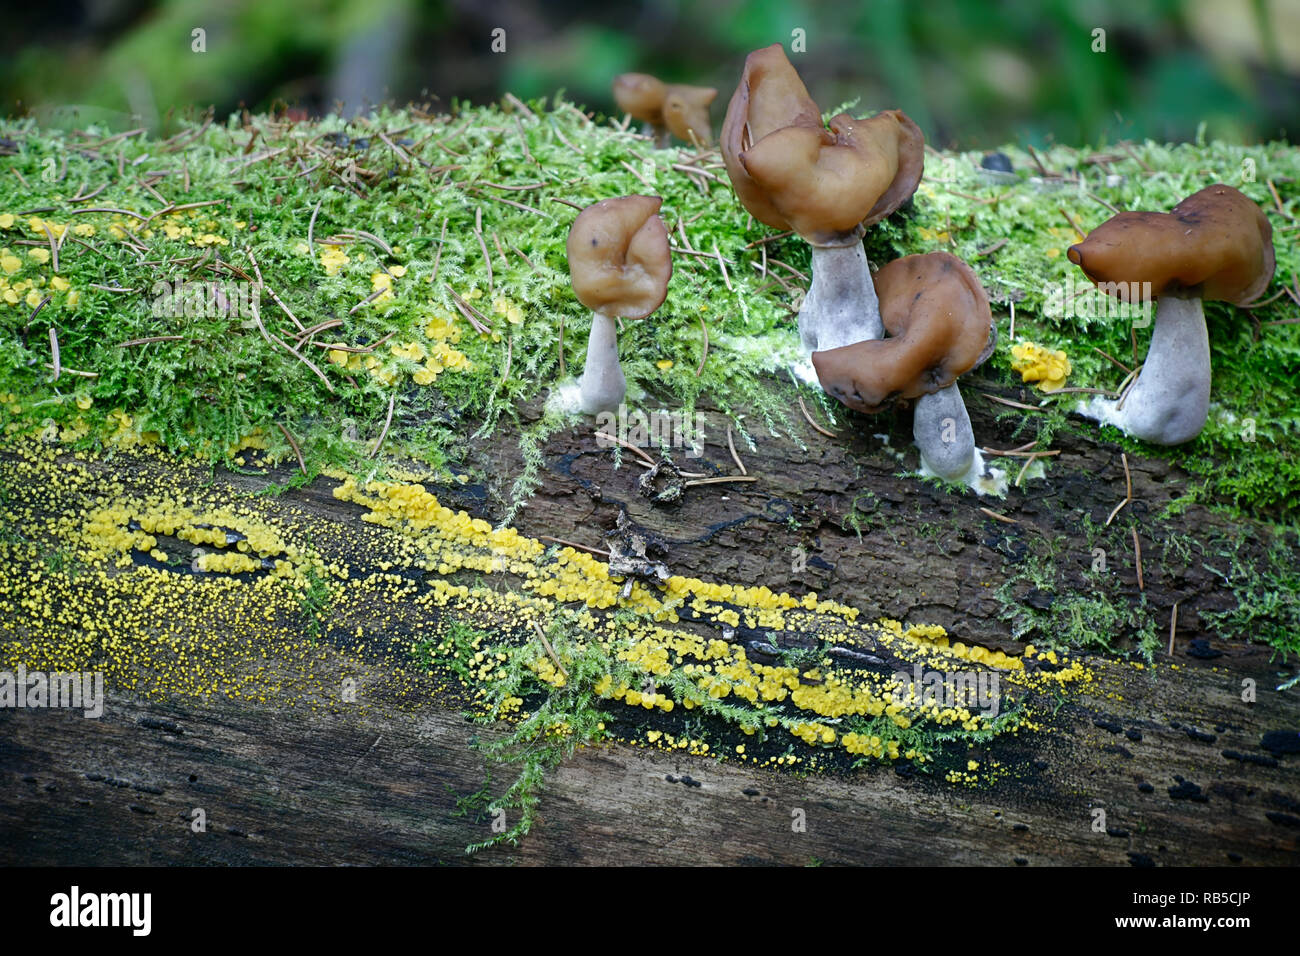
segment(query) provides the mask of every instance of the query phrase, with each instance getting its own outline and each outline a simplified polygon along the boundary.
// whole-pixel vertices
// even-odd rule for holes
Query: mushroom
[[[658,213],[663,200],[656,196],[635,195],[602,200],[582,210],[570,229],[566,248],[573,289],[579,301],[593,311],[587,356],[579,388],[580,409],[589,414],[616,410],[626,394],[626,381],[619,363],[615,318],[643,318],[656,310],[665,299],[672,268],[667,230]]]
[[[828,350],[883,336],[879,307],[862,241],[865,229],[891,214],[914,193],[923,170],[923,135],[902,111],[888,110],[866,120],[839,113],[825,127],[819,110],[779,44],[750,53],[721,130],[720,149],[736,194],[753,217],[775,228],[793,230],[812,246],[812,282],[799,313],[800,337],[807,351]]]
[[[984,362],[993,350],[997,336],[988,298],[976,274],[964,262],[947,252],[908,256],[890,263],[876,273],[875,280],[884,328],[890,337],[814,352],[811,359],[824,389],[848,407],[871,414],[894,401],[915,399],[914,437],[921,454],[923,470],[953,482],[963,480],[975,486],[986,475],[956,379]]]
[[[613,86],[613,94],[619,109],[646,123],[654,136],[657,148],[665,148],[670,144],[669,134],[700,146],[710,146],[712,141],[709,107],[717,95],[717,89],[679,84],[666,84],[651,75],[642,73],[626,73],[616,77]]]
[[[1086,239],[1068,249],[1068,256],[1101,291],[1130,304],[1160,300],[1147,356],[1129,391],[1118,400],[1094,399],[1081,405],[1080,412],[1143,440],[1166,446],[1189,442],[1201,432],[1208,414],[1211,375],[1209,342],[1202,302],[1208,300],[1244,305],[1256,299],[1270,284],[1275,266],[1271,224],[1258,206],[1231,185],[1213,184],[1184,199],[1168,213],[1133,211],[1121,212],[1090,232]]]

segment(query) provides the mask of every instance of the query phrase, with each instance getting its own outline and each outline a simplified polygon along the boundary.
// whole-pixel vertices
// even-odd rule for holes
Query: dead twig
[[[1131,529],[1135,552],[1135,564],[1138,587],[1140,591],[1144,591],[1143,568],[1140,541],[1135,525]]]
[[[1099,196],[1089,191],[1085,190],[1085,194],[1090,198],[1102,205],[1115,214],[1118,214],[1122,211],[1112,204]]]
[[[705,366],[709,349],[709,338],[706,324],[702,313],[698,316],[701,325],[703,336],[703,347],[700,361],[695,373],[696,377],[700,377]]]
[[[297,338],[300,342],[311,337],[320,332],[328,329],[338,327],[344,324],[343,320],[339,319],[326,320],[300,332]]]
[[[781,261],[774,258],[769,258],[770,262],[785,269],[804,282],[810,282],[809,277],[800,271],[789,265]]]
[[[287,442],[289,443],[296,455],[299,463],[301,473],[306,476],[307,472],[303,455],[298,444],[287,428],[283,424],[276,422],[277,427],[281,430]]]
[[[117,344],[116,347],[123,348],[159,342],[172,341],[181,341],[185,337],[178,335],[164,335],[128,340]]]
[[[1018,402],[988,393],[981,392],[980,394],[992,401],[1011,407],[1024,410],[1036,412],[1043,412],[1042,408]]]
[[[1146,172],[1152,172],[1152,168],[1141,159],[1127,142],[1122,142],[1118,145]]]
[[[1046,395],[1052,395],[1074,393],[1097,394],[1111,396],[1117,395],[1117,393],[1104,389],[1100,389],[1087,387],[1064,387],[1043,392]]]
[[[351,315],[360,309],[378,299],[384,292],[389,291],[384,286],[375,290],[365,298],[356,304],[350,309],[348,314]]]
[[[77,215],[94,213],[115,214],[128,216],[143,222],[147,221],[147,217],[129,210],[112,207],[91,207],[87,208],[69,211],[69,215]]]
[[[61,373],[60,350],[56,328],[52,324],[48,331],[53,363],[52,367],[54,372],[53,381],[57,381]]]
[[[534,264],[520,249],[513,245],[508,244],[508,247],[514,252],[529,266],[530,270],[536,273],[538,272],[537,268]]]
[[[1128,464],[1126,453],[1121,453],[1126,479],[1126,497],[1112,510],[1104,525],[1109,526],[1119,511],[1127,505],[1133,500],[1132,495],[1131,475]]]
[[[385,439],[391,424],[395,403],[395,395],[390,395],[390,399],[384,425],[379,436],[371,450],[369,457],[374,458],[377,454]]]
[[[794,235],[793,230],[780,233],[764,237],[747,244],[744,248],[749,249],[786,238]]]
[[[308,367],[325,385],[328,391],[333,394],[335,390],[323,372],[312,362],[288,344],[270,335],[261,319],[260,310],[256,303],[256,300],[252,300],[252,310],[255,323],[261,334],[268,344],[278,345]]]
[[[503,97],[504,100],[529,118],[537,121],[537,116],[525,103],[512,93],[506,92]]]
[[[683,483],[684,487],[732,482],[756,482],[759,478],[752,476],[721,476],[719,477],[712,477],[689,480]]]
[[[534,620],[532,624],[546,652],[551,659],[562,676],[567,680],[568,676],[553,648],[547,639],[540,625]]]
[[[526,211],[545,218],[553,220],[555,218],[548,214],[531,206],[501,197],[491,195],[480,190],[471,187],[467,187],[467,191],[491,201],[503,204]]]
[[[484,238],[482,230],[482,218],[481,207],[475,207],[475,222],[474,233],[480,246],[486,268],[489,291],[489,295],[494,294],[494,275],[489,253]]]
[[[1272,180],[1267,178],[1266,184],[1270,192],[1275,203],[1276,208],[1279,214],[1288,219],[1294,220],[1296,217],[1285,210],[1280,199],[1278,192]]]
[[[471,325],[481,334],[491,334],[491,322],[480,312],[471,305],[452,289],[450,285],[444,284],[451,296],[456,307]]]
[[[838,438],[838,433],[832,432],[820,426],[814,421],[807,408],[801,395],[796,392],[796,397],[800,408],[805,418],[814,429],[825,436],[832,438]]]
[[[1013,519],[1001,514],[997,513],[986,507],[980,507],[979,510],[988,517],[1003,523],[1011,524],[1015,525],[1020,523],[1017,519]]]
[[[435,259],[430,279],[431,284],[436,279],[445,242],[448,223],[448,217],[445,216],[442,226],[438,250]]]
[[[598,439],[602,438],[613,442],[631,451],[640,457],[649,465],[652,467],[657,463],[650,456],[637,446],[617,436],[611,435],[607,433],[598,431],[593,434]]]
[[[59,271],[59,262],[58,251],[59,245],[56,241],[52,231],[47,223],[42,220],[41,225],[47,236],[51,254],[53,271],[56,275]],[[66,234],[68,227],[64,226],[64,234]]]
[[[345,237],[355,237],[363,239],[374,245],[391,258],[394,255],[391,246],[379,237],[369,232],[358,229],[351,229],[339,234]]]
[[[1019,487],[1024,476],[1032,463],[1045,455],[1038,453],[1032,453],[1027,456],[1025,461],[1018,473],[1014,482],[1015,487]]]
[[[1027,458],[1042,457],[1052,457],[1060,454],[1060,450],[1058,449],[1048,451],[1044,450],[1037,451],[1019,450],[1001,450],[984,447],[982,451],[987,454],[994,456],[1009,457],[1023,457]]]
[[[548,541],[566,546],[583,550],[608,557],[612,555],[610,551],[601,549],[566,540],[544,535],[537,535],[537,539]]]
[[[1122,410],[1127,399],[1136,385],[1138,376],[1139,376],[1144,365],[1138,365],[1128,377],[1122,382],[1118,400],[1116,404],[1116,410]]]
[[[310,255],[314,262],[316,258],[314,247],[314,228],[323,202],[323,198],[316,205],[310,218],[307,236],[307,243]]]
[[[558,358],[559,376],[561,380],[567,377],[566,361],[564,351],[564,338],[565,326],[563,314],[559,317],[558,338]]]
[[[1078,236],[1081,241],[1087,238],[1087,235],[1064,207],[1058,207],[1059,210]]]
[[[512,365],[512,336],[507,336],[507,353],[504,365],[503,374],[499,385],[504,386],[507,382]]]
[[[747,475],[747,470],[737,453],[734,445],[731,426],[728,424],[727,433],[727,442],[730,453],[734,461],[742,475]]]
[[[87,201],[97,196],[109,187],[109,183],[106,183],[91,193],[82,196],[79,188],[77,195],[68,200],[69,203],[78,203]]]
[[[1093,345],[1093,350],[1097,352],[1127,373],[1131,373],[1132,369],[1120,362],[1108,353],[1101,349]]]
[[[73,375],[90,378],[95,378],[99,377],[99,373],[84,371],[66,367],[61,368],[63,374]],[[44,368],[53,370],[55,367],[48,363],[42,363]]]

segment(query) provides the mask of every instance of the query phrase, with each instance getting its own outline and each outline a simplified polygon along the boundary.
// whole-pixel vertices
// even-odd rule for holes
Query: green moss
[[[60,273],[83,298],[74,310],[61,292],[29,323],[30,307],[0,305],[0,388],[23,396],[21,418],[67,422],[83,415],[97,428],[111,409],[124,409],[171,448],[221,459],[240,437],[260,426],[280,456],[292,454],[273,422],[295,434],[311,467],[361,464],[394,407],[384,451],[409,453],[438,466],[460,457],[468,433],[482,437],[559,379],[561,321],[568,374],[581,369],[588,317],[570,292],[563,246],[574,211],[556,199],[582,205],[613,195],[653,191],[661,196],[676,247],[684,227],[692,248],[724,259],[678,252],[668,299],[652,319],[627,323],[620,344],[634,402],[642,388],[689,414],[702,396],[758,426],[781,434],[789,429],[789,391],[771,372],[796,353],[790,305],[808,270],[808,247],[794,238],[751,246],[771,232],[748,219],[714,160],[704,159],[706,178],[683,174],[687,151],[659,150],[558,100],[529,115],[462,106],[434,121],[406,111],[382,111],[368,123],[277,124],[264,117],[211,125],[184,148],[135,136],[99,143],[96,135],[42,130],[25,121],[0,123],[20,149],[0,163],[24,179],[0,213],[33,211],[54,223],[95,224],[94,251],[70,239],[61,246]],[[1129,326],[1111,319],[1045,317],[1042,311],[1052,284],[1080,278],[1063,253],[1076,236],[1067,216],[1087,230],[1111,214],[1102,204],[1163,210],[1210,181],[1232,182],[1273,215],[1280,285],[1300,269],[1292,221],[1276,213],[1265,180],[1271,179],[1294,216],[1300,156],[1285,146],[1146,145],[1129,155],[1112,149],[1108,169],[1124,180],[1111,188],[1089,151],[1057,146],[1040,157],[1052,171],[1079,170],[1084,187],[1049,188],[1031,183],[1032,159],[1013,146],[1005,149],[1022,172],[1013,185],[983,181],[974,154],[933,154],[913,207],[870,232],[867,248],[874,262],[945,247],[973,264],[992,293],[1003,334],[991,372],[1009,377],[1009,310],[1015,302],[1017,336],[1066,349],[1075,367],[1069,384],[1113,388],[1124,374],[1095,350],[1131,361]],[[108,214],[73,215],[72,194],[103,188],[91,205],[154,214],[163,205],[139,183],[151,171],[163,172],[152,187],[173,204],[222,200],[195,217],[230,242],[216,256],[251,275],[255,256],[266,282],[306,326],[337,318],[344,324],[316,338],[362,346],[395,332],[392,342],[416,341],[431,314],[454,314],[450,289],[469,296],[493,320],[495,335],[467,335],[461,346],[475,366],[470,373],[444,372],[430,388],[412,384],[410,360],[384,358],[399,374],[391,386],[362,373],[351,384],[321,349],[303,346],[334,388],[244,320],[151,318],[150,291],[157,281],[215,278],[185,239],[139,238],[144,254],[107,237]],[[1300,367],[1300,326],[1274,323],[1292,314],[1285,296],[1253,312],[1257,327],[1238,310],[1209,305],[1215,380],[1211,420],[1197,442],[1175,449],[1156,449],[1105,431],[1130,449],[1166,457],[1206,480],[1206,498],[1254,513],[1293,517],[1300,497],[1300,464],[1287,451],[1300,435],[1295,396]],[[315,239],[358,228],[382,238],[392,256],[363,241],[346,249],[353,261],[332,276],[301,251],[316,204]],[[54,272],[25,256],[44,236],[20,219],[0,238],[24,263],[10,281],[47,283]],[[398,264],[407,269],[389,302],[352,309],[372,292],[371,274]],[[99,375],[50,380],[48,328],[58,330],[63,365]],[[265,294],[261,313],[270,333],[292,341],[298,330]],[[497,296],[518,304],[524,321],[514,326],[490,308]],[[179,333],[183,340],[119,348],[120,341]],[[1047,439],[1068,420],[1056,411],[1039,419]],[[529,431],[532,452],[563,421]],[[508,496],[516,501],[532,487],[527,467]],[[408,161],[374,135],[377,127],[401,144]],[[1241,182],[1246,159],[1254,160],[1259,182]],[[76,394],[95,398],[85,413],[68,400]],[[1074,395],[1048,400],[1057,410],[1074,404]],[[128,295],[93,287],[113,284],[140,291]],[[1137,333],[1139,356],[1150,329]]]
[[[1121,577],[1113,566],[1103,569],[1092,563],[1086,571],[1073,567],[1071,561],[1049,544],[1045,554],[1028,555],[1022,568],[1011,575],[995,593],[1000,606],[999,616],[1010,625],[1012,637],[1053,648],[1127,654],[1135,653],[1150,661],[1160,646],[1159,629],[1145,593],[1135,599],[1122,592],[1129,575]],[[1106,540],[1091,523],[1084,527],[1091,544]],[[1109,553],[1119,555],[1116,538]]]
[[[1248,533],[1244,530],[1234,537],[1214,542],[1205,547],[1205,567],[1222,577],[1225,585],[1232,593],[1236,606],[1222,612],[1206,611],[1201,615],[1212,628],[1225,638],[1265,642],[1274,647],[1285,662],[1291,654],[1300,654],[1300,567],[1296,563],[1296,546],[1294,532],[1289,546],[1283,533],[1268,533],[1263,558],[1254,560],[1244,556]],[[1258,536],[1261,531],[1250,531],[1249,536]]]

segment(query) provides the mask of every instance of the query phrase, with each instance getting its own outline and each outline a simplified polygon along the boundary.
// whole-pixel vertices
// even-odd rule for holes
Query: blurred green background
[[[1209,136],[1237,142],[1295,138],[1300,128],[1300,0],[866,0],[816,3],[805,0],[664,1],[636,3],[523,0],[227,0],[55,0],[8,9],[0,46],[0,113],[38,115],[46,124],[75,126],[94,121],[125,128],[137,118],[164,131],[186,108],[215,106],[219,116],[236,109],[294,108],[312,115],[392,99],[450,106],[453,99],[492,100],[508,90],[526,99],[565,89],[569,98],[603,112],[613,112],[609,81],[619,72],[635,70],[720,89],[712,114],[717,128],[747,51],[779,40],[789,49],[801,30],[806,52],[790,55],[823,110],[859,98],[858,113],[899,106],[919,122],[931,144],[952,147],[990,147],[1006,141],[1102,144],[1131,136],[1186,141],[1203,121]],[[205,53],[194,51],[194,30],[204,30]]]

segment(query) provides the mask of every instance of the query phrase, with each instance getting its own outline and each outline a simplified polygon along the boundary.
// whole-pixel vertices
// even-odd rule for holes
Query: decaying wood
[[[670,863],[1295,864],[1300,846],[1300,755],[1272,755],[1259,745],[1266,731],[1300,729],[1296,696],[1273,691],[1283,666],[1265,646],[1224,642],[1209,634],[1200,615],[1233,606],[1219,575],[1161,545],[1162,532],[1206,536],[1232,530],[1227,518],[1195,505],[1162,523],[1155,516],[1189,488],[1189,477],[1160,459],[1128,455],[1130,493],[1120,448],[1085,432],[1054,435],[1046,480],[1028,480],[1001,501],[953,494],[901,473],[915,467],[908,415],[842,418],[834,441],[816,432],[795,413],[780,438],[758,428],[729,443],[725,421],[709,410],[703,455],[676,463],[709,476],[735,475],[734,443],[755,482],[688,487],[679,506],[656,506],[636,492],[641,471],[627,455],[620,469],[588,428],[563,431],[547,441],[541,485],[514,522],[521,533],[597,547],[624,509],[633,526],[666,542],[671,573],[818,595],[860,607],[864,615],[943,625],[956,639],[1018,652],[995,592],[1031,560],[1066,562],[1083,572],[1093,560],[1085,517],[1099,530],[1119,498],[1132,498],[1107,540],[1125,541],[1136,527],[1144,541],[1141,585],[1130,554],[1111,554],[1122,597],[1137,600],[1142,585],[1156,621],[1169,621],[1177,604],[1174,666],[1143,670],[1097,658],[1094,689],[1065,701],[1043,731],[1000,739],[988,749],[1010,772],[990,786],[971,789],[902,768],[804,777],[617,745],[581,750],[549,776],[536,826],[520,844],[465,857],[465,845],[491,838],[490,820],[456,816],[456,799],[480,790],[486,768],[470,741],[496,732],[469,722],[431,686],[420,709],[340,706],[323,714],[290,707],[181,700],[156,705],[111,694],[104,717],[93,721],[62,711],[0,710],[0,862],[48,864],[435,863]],[[494,521],[522,464],[516,435],[504,428],[465,462],[490,482],[433,489],[446,504]],[[1037,397],[984,383],[966,391],[975,431],[984,445],[1016,448],[1035,434],[1014,429],[1022,413],[978,397],[982,388],[1025,403]],[[284,496],[322,521],[359,522],[359,509],[332,498],[333,482],[321,478]],[[270,476],[222,475],[220,482],[248,491],[288,476],[292,462]],[[132,475],[111,459],[97,464],[134,491]],[[207,814],[205,834],[190,827],[196,807]],[[1195,639],[1201,650],[1222,652],[1214,661],[1190,655]],[[1257,702],[1242,701],[1244,680],[1255,682]],[[984,506],[1011,517],[1014,526],[989,519]],[[524,409],[524,424],[540,418],[540,405]],[[383,696],[384,675],[376,672],[371,692]]]

